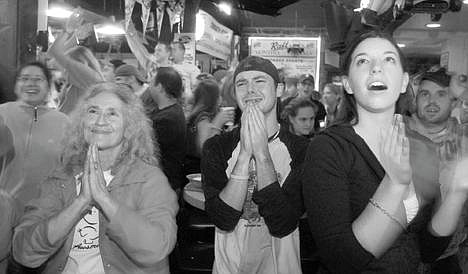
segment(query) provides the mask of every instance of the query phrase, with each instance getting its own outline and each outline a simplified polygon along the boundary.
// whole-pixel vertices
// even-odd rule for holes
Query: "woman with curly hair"
[[[20,264],[29,268],[39,268],[46,273],[169,273],[168,255],[173,248],[176,240],[176,226],[175,217],[178,208],[176,195],[171,188],[155,157],[150,123],[144,112],[140,101],[128,87],[111,83],[102,83],[92,87],[84,101],[75,114],[71,127],[67,134],[62,166],[44,181],[40,198],[30,203],[27,210],[13,236],[13,259],[10,267],[14,268]]]

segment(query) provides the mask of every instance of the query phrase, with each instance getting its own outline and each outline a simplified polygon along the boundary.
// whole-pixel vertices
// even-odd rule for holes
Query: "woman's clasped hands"
[[[106,183],[99,158],[97,144],[93,144],[89,146],[87,154],[82,178],[81,183],[81,189],[78,198],[83,200],[87,204],[91,204],[99,206],[109,197],[109,193],[106,187]]]

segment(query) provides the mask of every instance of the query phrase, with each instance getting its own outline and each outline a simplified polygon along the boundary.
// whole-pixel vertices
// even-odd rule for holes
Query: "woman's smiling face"
[[[362,41],[354,50],[352,54],[348,73],[348,77],[344,77],[343,81],[346,92],[354,95],[358,106],[370,112],[381,112],[393,108],[400,94],[406,92],[406,87],[408,83],[408,75],[403,69],[399,52],[391,42],[383,38],[376,37],[374,38],[368,38]]]
[[[44,104],[47,99],[49,92],[49,85],[46,76],[42,70],[42,69],[34,65],[30,65],[23,68],[17,78],[15,89],[16,94],[20,100],[28,104],[35,106],[39,105]]]
[[[124,124],[123,103],[116,95],[108,92],[102,92],[89,100],[89,105],[87,109],[87,114],[84,123],[84,135],[85,139],[88,144],[97,144],[99,149],[102,150],[118,148],[123,141],[124,129]]]

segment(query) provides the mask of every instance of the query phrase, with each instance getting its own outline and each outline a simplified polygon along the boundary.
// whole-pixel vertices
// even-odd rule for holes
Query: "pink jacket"
[[[113,198],[119,201],[121,205],[112,221],[100,214],[100,226],[99,231],[101,256],[106,273],[169,273],[168,256],[175,244],[177,228],[175,218],[178,209],[177,196],[168,183],[167,179],[160,169],[138,161],[133,164],[120,169],[107,187]],[[44,273],[61,273],[66,263],[73,240],[73,229],[62,241],[55,245],[49,243],[47,237],[47,220],[68,206],[77,197],[75,179],[72,175],[65,174],[62,170],[52,174],[43,184],[40,198],[33,201],[26,207],[26,211],[14,233],[12,245],[14,259],[25,266],[35,268],[47,263]]]

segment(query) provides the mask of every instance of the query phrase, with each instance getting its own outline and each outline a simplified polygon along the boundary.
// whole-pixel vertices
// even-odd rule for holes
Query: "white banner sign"
[[[319,37],[312,38],[308,37],[249,37],[250,55],[260,56],[270,60],[278,69],[285,68],[291,69],[297,72],[298,77],[303,74],[310,74],[314,76],[316,88],[318,91],[319,84],[320,54],[320,46],[321,38]]]
[[[228,60],[230,56],[231,52],[231,42],[233,35],[233,31],[218,22],[210,15],[202,10],[201,9],[197,15],[197,28],[199,27],[203,28],[203,31],[196,29],[204,34],[201,37],[196,43],[196,49],[202,52],[206,53],[210,55],[224,60]],[[199,19],[203,22],[198,22]]]

